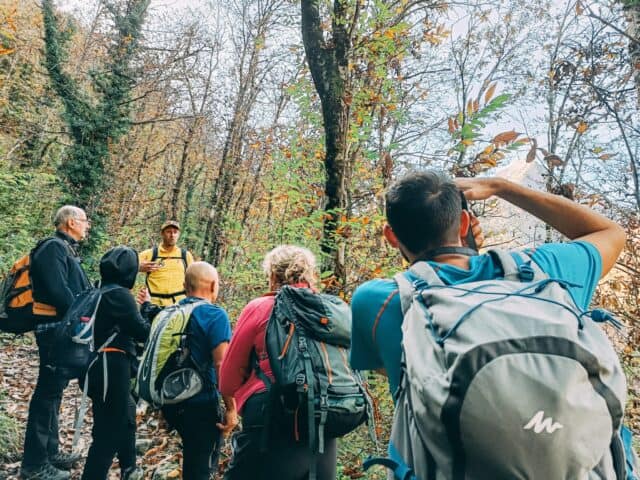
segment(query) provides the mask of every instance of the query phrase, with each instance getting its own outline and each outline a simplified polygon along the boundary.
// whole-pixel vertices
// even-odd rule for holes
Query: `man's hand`
[[[483,232],[478,219],[471,211],[469,211],[470,221],[470,226],[477,249],[479,249],[483,246],[484,242],[484,237]],[[465,235],[465,237],[461,239],[463,246],[470,247],[467,243],[467,239]]]
[[[139,272],[148,273],[150,273],[158,270],[162,267],[159,263],[148,261],[142,261],[139,265]]]
[[[485,200],[495,195],[499,194],[501,184],[504,180],[500,178],[456,178],[454,181],[459,190],[463,192],[467,200]]]
[[[626,237],[624,229],[614,222],[593,210],[563,197],[546,192],[535,190],[501,178],[456,178],[455,183],[468,200],[485,200],[492,196],[499,197],[531,214],[551,226],[571,240],[583,241],[591,244],[599,251],[602,262],[602,276],[606,275],[615,263],[624,246]]]
[[[224,423],[216,423],[217,427],[221,430],[222,435],[225,437],[229,435],[239,423],[238,418],[237,411],[235,408],[231,409],[226,408],[224,415]]]
[[[142,305],[146,302],[150,302],[151,298],[148,289],[144,286],[138,293],[136,297],[138,304]]]

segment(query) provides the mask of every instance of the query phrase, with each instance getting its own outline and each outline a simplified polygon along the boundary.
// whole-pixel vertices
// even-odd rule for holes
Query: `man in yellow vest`
[[[178,222],[170,220],[164,223],[161,228],[161,234],[162,242],[150,249],[141,252],[139,256],[140,263],[139,268],[140,272],[146,273],[146,284],[153,304],[162,307],[174,304],[185,297],[184,284],[186,267],[194,261],[191,253],[185,249],[176,246],[180,235],[180,226]]]

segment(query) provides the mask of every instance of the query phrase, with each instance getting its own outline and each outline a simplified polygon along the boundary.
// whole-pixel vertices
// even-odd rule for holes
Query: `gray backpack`
[[[479,281],[460,285],[445,286],[428,262],[415,263],[410,269],[420,280],[410,283],[403,274],[396,275],[403,311],[403,374],[398,392],[388,459],[370,459],[364,466],[380,463],[393,470],[388,478],[450,480],[477,479],[625,479],[625,454],[619,435],[626,397],[626,380],[617,356],[609,340],[595,322],[607,320],[616,323],[612,316],[601,309],[583,313],[576,305],[567,289],[570,283],[548,277],[527,255],[490,251],[504,271],[504,279]]]

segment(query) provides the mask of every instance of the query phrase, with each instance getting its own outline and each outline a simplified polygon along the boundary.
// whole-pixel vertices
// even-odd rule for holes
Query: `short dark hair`
[[[399,241],[412,253],[417,255],[455,240],[458,234],[462,205],[459,191],[452,179],[442,172],[434,170],[429,170],[418,172],[411,172],[390,186],[386,194],[386,212],[387,220]]]

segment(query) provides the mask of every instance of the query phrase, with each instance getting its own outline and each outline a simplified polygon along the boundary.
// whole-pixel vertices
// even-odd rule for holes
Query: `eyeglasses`
[[[91,220],[87,218],[79,218],[74,220],[84,222],[90,225],[91,224]]]

